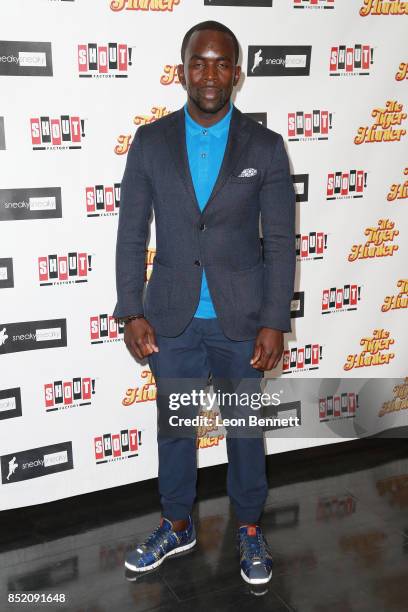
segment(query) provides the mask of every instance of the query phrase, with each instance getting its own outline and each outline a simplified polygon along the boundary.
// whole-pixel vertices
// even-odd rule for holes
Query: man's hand
[[[284,346],[283,343],[283,331],[272,329],[271,328],[263,327],[258,332],[255,342],[253,354],[250,363],[256,369],[267,371],[276,367],[282,355]]]
[[[125,324],[124,341],[131,354],[138,359],[142,359],[153,352],[158,352],[159,349],[156,343],[156,338],[154,329],[145,318],[137,318],[139,319],[134,319]]]

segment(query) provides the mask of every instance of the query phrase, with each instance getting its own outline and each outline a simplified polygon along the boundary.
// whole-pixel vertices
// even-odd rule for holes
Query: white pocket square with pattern
[[[252,177],[256,175],[258,171],[254,168],[247,168],[243,170],[242,170],[238,177],[246,178],[248,177]]]

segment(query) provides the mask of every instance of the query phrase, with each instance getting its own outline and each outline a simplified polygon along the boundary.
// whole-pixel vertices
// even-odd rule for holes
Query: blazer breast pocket
[[[240,176],[232,174],[229,179],[230,182],[235,183],[246,184],[250,184],[258,182],[259,178],[259,173],[254,174],[256,175],[248,176]]]

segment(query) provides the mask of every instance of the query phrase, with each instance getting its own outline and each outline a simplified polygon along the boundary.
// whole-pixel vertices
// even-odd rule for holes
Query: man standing
[[[231,102],[231,95],[240,78],[239,47],[234,33],[219,22],[207,21],[194,26],[184,36],[181,49],[182,64],[178,66],[179,80],[188,93],[185,107],[151,124],[139,128],[131,145],[122,184],[116,255],[116,267],[118,300],[113,315],[125,322],[125,342],[132,355],[140,360],[147,356],[159,391],[162,379],[207,381],[209,373],[220,379],[243,378],[259,383],[263,371],[276,367],[283,353],[283,333],[291,330],[290,305],[293,294],[295,267],[295,193],[282,136],[245,117]],[[162,509],[161,523],[126,559],[125,567],[136,572],[144,572],[159,566],[166,557],[192,548],[197,542],[191,512],[196,492],[196,443],[193,437],[170,436],[158,429],[159,487]],[[259,523],[267,493],[264,446],[262,437],[227,437],[228,468],[227,489],[238,521],[237,536],[242,577],[250,584],[268,583],[272,574],[272,557]],[[156,235],[156,254],[144,301],[145,253],[151,207],[155,213]],[[263,237],[263,258],[259,234],[260,218]]]

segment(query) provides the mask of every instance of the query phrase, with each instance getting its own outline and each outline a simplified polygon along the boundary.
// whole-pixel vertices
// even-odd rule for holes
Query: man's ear
[[[234,80],[234,85],[235,87],[238,83],[241,75],[241,66],[237,66],[235,67]]]
[[[180,83],[184,88],[186,85],[184,69],[184,65],[182,64],[178,64],[177,67],[177,72]]]

